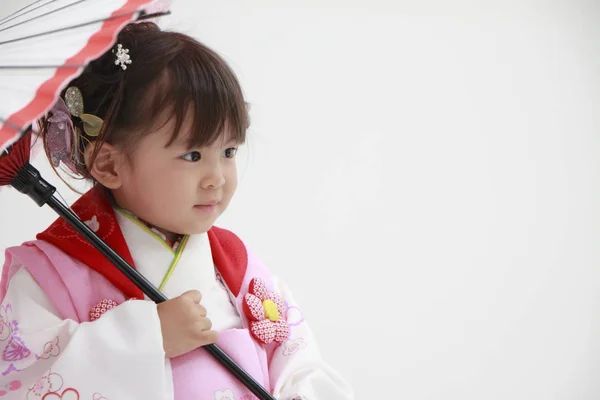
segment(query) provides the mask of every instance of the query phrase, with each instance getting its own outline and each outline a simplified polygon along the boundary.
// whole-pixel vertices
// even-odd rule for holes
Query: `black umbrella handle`
[[[152,300],[156,303],[167,301],[167,297],[117,253],[94,232],[69,208],[63,204],[53,195],[55,188],[43,179],[39,173],[31,164],[27,163],[19,172],[11,185],[21,192],[28,195],[40,206],[46,204],[65,220],[103,255],[112,263]],[[223,366],[228,370],[260,400],[277,400],[219,347],[215,343],[201,347],[207,351]]]

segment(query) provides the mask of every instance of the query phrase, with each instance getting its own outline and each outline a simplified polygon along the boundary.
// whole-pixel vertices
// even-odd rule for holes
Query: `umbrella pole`
[[[149,282],[145,277],[132,267],[117,253],[97,235],[69,208],[63,204],[53,195],[46,204],[65,220],[80,234],[98,250],[104,256],[110,261],[153,301],[158,304],[169,299]]]
[[[169,299],[153,285],[149,281],[118,254],[86,225],[72,210],[63,204],[54,196],[55,188],[43,179],[38,171],[30,163],[26,163],[19,171],[11,184],[16,189],[32,198],[40,207],[46,204],[54,210],[58,215],[64,219],[123,273],[155,303],[160,303]],[[244,370],[219,347],[215,343],[201,347],[208,351],[217,361],[227,369],[255,395],[261,400],[276,400],[257,381]]]

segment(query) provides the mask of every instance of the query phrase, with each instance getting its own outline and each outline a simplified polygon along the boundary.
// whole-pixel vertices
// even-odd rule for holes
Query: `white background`
[[[166,25],[191,34],[223,54],[238,74],[253,110],[249,144],[240,157],[241,183],[236,199],[220,222],[250,242],[274,272],[289,283],[317,334],[325,358],[354,386],[357,399],[515,400],[592,399],[600,398],[600,192],[600,79],[600,3],[592,1],[534,2],[400,1],[214,1],[176,0]],[[56,218],[49,209],[39,210],[29,199],[10,190],[0,192],[0,246],[5,247],[29,239]],[[50,181],[58,182],[41,156],[34,161]],[[76,196],[59,184],[62,195],[72,202]]]

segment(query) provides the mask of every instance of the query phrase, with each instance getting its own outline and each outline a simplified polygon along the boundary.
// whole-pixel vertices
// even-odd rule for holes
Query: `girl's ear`
[[[92,177],[102,185],[107,188],[112,190],[117,189],[121,186],[122,180],[119,174],[119,168],[121,160],[121,153],[112,145],[108,143],[103,143],[99,145],[99,149],[96,158],[92,161],[92,155],[98,146],[93,142],[86,147],[84,157],[86,166]]]

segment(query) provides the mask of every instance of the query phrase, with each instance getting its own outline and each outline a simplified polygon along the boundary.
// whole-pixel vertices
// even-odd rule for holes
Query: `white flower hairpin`
[[[127,70],[127,65],[132,63],[132,61],[129,54],[129,49],[123,48],[122,44],[118,44],[117,47],[115,65],[119,65],[123,70]]]

